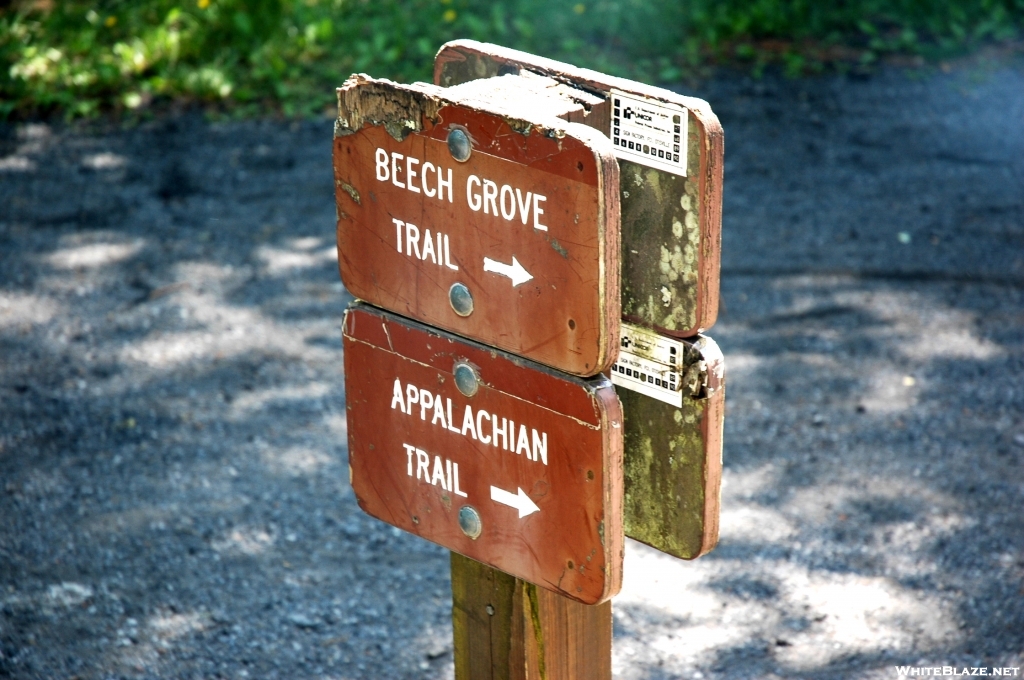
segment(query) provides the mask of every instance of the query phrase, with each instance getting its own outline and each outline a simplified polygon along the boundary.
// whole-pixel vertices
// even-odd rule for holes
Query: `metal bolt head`
[[[447,139],[447,144],[452,157],[459,162],[464,162],[468,160],[471,154],[472,148],[471,142],[466,131],[460,128],[452,128],[449,132]]]
[[[468,317],[473,311],[474,307],[473,299],[468,287],[458,281],[450,287],[449,294],[449,298],[451,306],[457,315],[464,317]]]
[[[466,397],[473,397],[479,389],[479,376],[475,368],[471,364],[461,361],[456,363],[453,369],[454,378],[457,389]]]
[[[475,541],[482,534],[482,521],[477,511],[471,506],[466,505],[459,510],[458,518],[460,527],[466,536]]]

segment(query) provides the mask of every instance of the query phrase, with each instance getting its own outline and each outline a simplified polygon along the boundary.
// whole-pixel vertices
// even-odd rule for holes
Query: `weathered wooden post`
[[[443,46],[435,62],[435,84],[402,85],[355,75],[340,90],[334,149],[340,270],[345,285],[359,299],[346,314],[344,333],[351,481],[364,512],[451,549],[456,677],[461,678],[611,678],[611,599],[620,589],[624,534],[685,559],[706,553],[717,539],[724,381],[721,354],[704,332],[717,314],[722,134],[706,103],[489,45],[462,41]]]

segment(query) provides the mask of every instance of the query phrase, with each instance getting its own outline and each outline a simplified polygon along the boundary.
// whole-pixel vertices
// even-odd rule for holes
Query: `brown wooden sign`
[[[619,316],[618,168],[609,140],[588,127],[556,118],[567,109],[551,97],[462,96],[428,84],[402,85],[355,75],[339,91],[339,114],[334,144],[339,262],[343,283],[355,296],[382,307],[576,375],[589,376],[607,369],[615,359]]]
[[[724,137],[720,123],[705,101],[490,44],[460,39],[442,46],[435,60],[434,83],[453,88],[481,79],[498,80],[506,74],[549,78],[564,86],[563,96],[587,101],[583,109],[562,117],[593,127],[609,137],[620,162],[620,178],[622,266],[621,302],[623,319],[675,337],[691,337],[713,326],[718,314]]]
[[[370,515],[516,577],[589,605],[601,602],[619,592],[622,569],[622,431],[619,401],[609,380],[601,376],[587,380],[568,376],[357,302],[347,312],[343,329],[351,479],[360,507]]]

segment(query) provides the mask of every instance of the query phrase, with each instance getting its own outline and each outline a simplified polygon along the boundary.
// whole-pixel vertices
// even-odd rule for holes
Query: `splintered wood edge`
[[[702,247],[699,253],[698,278],[705,297],[698,296],[694,334],[712,327],[717,319],[719,303],[720,258],[710,257],[714,251],[721,252],[721,233],[724,163],[724,129],[706,100],[682,95],[668,90],[574,66],[516,50],[472,40],[456,40],[443,44],[435,57],[433,81],[439,85],[443,69],[447,63],[465,60],[465,54],[471,54],[509,62],[571,85],[594,90],[604,96],[613,88],[641,95],[654,100],[683,106],[694,115],[703,127],[704,152],[701,156],[698,181],[701,198]]]
[[[690,559],[694,559],[711,551],[717,544],[719,536],[723,458],[723,436],[726,380],[724,355],[716,342],[708,336],[700,335],[694,344],[700,351],[707,368],[707,388],[710,393],[701,425],[705,446],[706,461],[704,487],[704,515],[705,519],[701,550]]]
[[[602,403],[603,421],[605,445],[608,452],[607,467],[604,472],[604,505],[605,509],[603,539],[606,566],[605,591],[596,604],[604,602],[618,594],[622,585],[625,542],[624,515],[624,448],[622,406],[614,387],[609,383],[610,389],[597,391],[595,395]]]
[[[554,117],[530,115],[528,101],[500,105],[472,97],[454,96],[445,88],[425,83],[401,84],[385,79],[375,79],[363,74],[354,74],[337,90],[338,116],[335,125],[335,138],[355,134],[366,125],[381,126],[399,142],[409,134],[422,131],[424,117],[437,121],[440,110],[449,105],[478,109],[503,118],[511,128],[525,135],[533,132],[555,139],[568,136],[580,142],[593,156],[598,174],[599,268],[598,294],[601,301],[599,322],[607,332],[601,339],[598,358],[593,375],[607,371],[618,359],[621,314],[620,279],[621,262],[619,168],[610,140],[600,131],[586,125]],[[341,209],[339,201],[337,235],[341,232]]]

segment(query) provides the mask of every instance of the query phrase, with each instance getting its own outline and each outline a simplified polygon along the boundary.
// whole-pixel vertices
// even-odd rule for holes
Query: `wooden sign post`
[[[443,46],[435,61],[435,84],[402,85],[357,74],[340,89],[334,148],[339,265],[343,283],[358,298],[345,315],[344,337],[350,476],[360,507],[370,515],[451,549],[456,678],[570,679],[611,680],[611,600],[621,585],[624,536],[632,537],[678,557],[692,559],[711,550],[718,538],[725,363],[715,342],[703,333],[717,317],[723,145],[722,130],[706,102],[491,45],[459,40]]]

